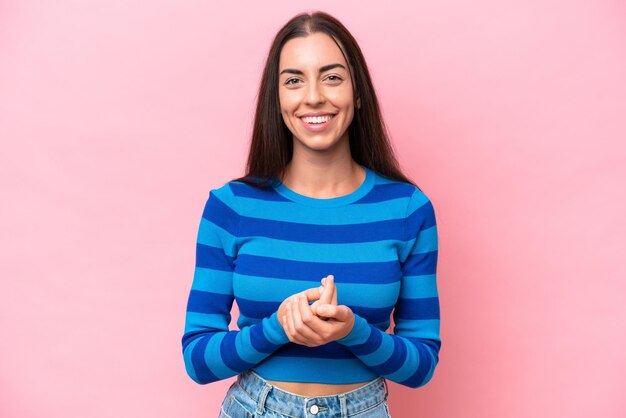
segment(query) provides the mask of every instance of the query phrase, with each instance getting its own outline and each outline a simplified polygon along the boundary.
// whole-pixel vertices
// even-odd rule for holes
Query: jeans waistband
[[[257,414],[263,414],[266,408],[285,415],[293,413],[294,409],[301,412],[306,417],[313,417],[318,411],[327,410],[341,411],[343,416],[350,416],[376,406],[388,398],[388,388],[386,380],[382,377],[377,378],[357,389],[332,395],[320,396],[303,396],[283,390],[272,384],[250,369],[238,375],[237,382],[246,393],[258,403]]]

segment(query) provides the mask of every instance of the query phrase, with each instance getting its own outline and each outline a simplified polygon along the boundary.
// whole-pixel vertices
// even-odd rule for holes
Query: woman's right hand
[[[349,334],[354,327],[355,317],[350,307],[343,305],[337,305],[337,292],[333,276],[329,275],[325,279],[322,287],[318,290],[319,298],[314,302],[315,306],[309,305],[310,299],[302,294],[291,295],[285,302],[286,306],[286,316],[282,317],[281,323],[288,337],[291,342],[310,347],[316,347],[342,338]]]
[[[277,311],[278,320],[282,327],[285,328],[286,324],[283,323],[283,319],[286,315],[287,311],[287,304],[292,303],[298,296],[303,295],[307,298],[307,302],[316,301],[320,299],[320,286],[315,288],[310,288],[303,291],[290,296],[285,299],[280,305]]]
[[[322,285],[320,288],[320,298],[311,305],[311,309],[313,313],[318,316],[317,310],[318,306],[324,304],[328,304],[337,305],[337,297],[336,286],[334,286],[334,275],[329,275],[321,280]],[[330,293],[324,293],[325,289],[330,289]],[[321,317],[319,318],[323,320],[327,320],[329,318]]]
[[[316,309],[319,304],[337,304],[336,288],[333,285],[332,290],[325,295],[323,291],[325,282],[330,275],[321,279],[322,286],[314,288],[310,288],[290,296],[285,299],[278,308],[277,314],[279,322],[284,329],[287,324],[283,324],[283,319],[286,315],[287,311],[287,303],[294,303],[298,295],[305,295],[307,302],[314,302],[310,306],[313,314],[316,314]],[[321,319],[326,320],[326,318],[322,318]]]

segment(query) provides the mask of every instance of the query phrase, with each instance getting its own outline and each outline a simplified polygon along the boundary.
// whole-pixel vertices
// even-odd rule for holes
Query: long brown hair
[[[282,178],[286,166],[292,158],[293,148],[293,136],[283,121],[280,109],[278,85],[279,75],[279,60],[282,49],[286,42],[297,37],[305,37],[311,34],[320,32],[328,35],[335,41],[354,73],[350,69],[353,81],[354,101],[360,98],[361,106],[354,109],[354,117],[348,129],[351,156],[357,162],[387,177],[416,185],[402,173],[392,149],[368,69],[362,52],[356,41],[342,23],[327,13],[318,11],[313,13],[301,13],[292,18],[279,30],[272,43],[265,65],[259,90],[251,141],[246,168],[246,175],[233,180],[243,182],[259,188],[269,187],[277,177]]]

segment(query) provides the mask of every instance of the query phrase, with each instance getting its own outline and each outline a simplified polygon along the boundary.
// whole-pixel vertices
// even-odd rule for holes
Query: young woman
[[[386,379],[417,389],[431,380],[440,351],[438,291],[436,283],[437,231],[433,206],[425,194],[400,172],[386,133],[365,60],[354,38],[341,23],[325,12],[296,15],[277,34],[270,49],[260,87],[246,175],[210,191],[199,227],[195,271],[187,307],[183,352],[187,372],[194,381],[204,384],[238,375],[221,405],[220,417],[389,417]],[[238,330],[229,332],[230,310],[235,299],[239,308]],[[386,332],[392,311],[395,325],[392,334]]]

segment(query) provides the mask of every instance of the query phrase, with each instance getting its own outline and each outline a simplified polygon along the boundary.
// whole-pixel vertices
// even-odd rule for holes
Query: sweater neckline
[[[361,164],[359,164],[365,171],[365,178],[359,187],[351,193],[345,195],[329,198],[316,198],[300,194],[287,187],[280,179],[276,178],[276,184],[273,186],[276,192],[288,199],[304,205],[318,207],[335,207],[347,205],[356,201],[364,196],[373,188],[375,180],[373,171]]]

